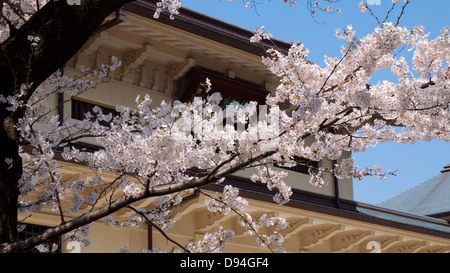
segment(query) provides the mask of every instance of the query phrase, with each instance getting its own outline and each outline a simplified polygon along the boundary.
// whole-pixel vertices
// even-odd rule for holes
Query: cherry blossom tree
[[[19,98],[26,103],[39,85],[60,68],[77,52],[94,31],[110,13],[130,1],[120,0],[111,0],[106,6],[105,1],[90,1],[80,5],[69,5],[66,1],[0,0],[2,11],[0,21],[1,52],[0,57],[1,96],[6,100],[15,100]],[[16,241],[17,227],[18,189],[17,184],[23,174],[22,159],[19,154],[20,136],[15,126],[19,119],[24,117],[24,108],[2,103],[0,107],[0,119],[1,123],[0,136],[1,143],[0,152],[3,158],[9,164],[0,164],[0,243]],[[40,47],[35,47],[36,42],[40,42]],[[28,41],[31,35],[33,41]]]
[[[258,231],[264,227],[275,227],[280,231],[289,225],[283,218],[266,215],[257,218],[243,212],[248,202],[239,195],[239,189],[226,184],[222,193],[211,195],[201,189],[210,183],[221,183],[226,176],[247,168],[255,169],[252,182],[265,184],[274,194],[274,202],[282,205],[289,201],[291,190],[282,180],[288,173],[271,167],[275,163],[280,166],[294,166],[296,156],[315,161],[341,159],[344,152],[363,151],[367,146],[393,140],[403,143],[435,139],[449,140],[450,72],[450,48],[448,28],[443,29],[437,38],[429,40],[422,26],[409,29],[400,26],[400,18],[409,2],[393,1],[392,10],[399,6],[401,14],[390,24],[388,15],[371,33],[357,40],[352,26],[336,30],[336,38],[345,42],[340,57],[324,57],[324,67],[307,61],[308,51],[303,45],[293,44],[287,53],[272,47],[267,48],[262,61],[281,82],[274,93],[267,97],[264,112],[253,102],[242,105],[233,102],[224,109],[218,105],[222,98],[208,80],[204,85],[209,97],[186,103],[177,101],[152,107],[150,96],[137,97],[135,107],[116,106],[117,115],[105,114],[97,107],[81,121],[61,121],[39,102],[51,94],[66,92],[73,96],[110,80],[111,74],[121,63],[115,58],[97,70],[84,69],[75,79],[54,72],[79,49],[93,31],[108,14],[128,1],[110,0],[105,11],[104,1],[97,0],[87,7],[68,5],[62,2],[27,1],[28,7],[17,13],[14,0],[1,2],[10,13],[3,12],[2,53],[0,64],[3,73],[0,112],[3,128],[0,135],[5,144],[0,150],[4,162],[0,162],[1,252],[21,251],[39,245],[41,250],[47,249],[42,245],[47,239],[59,236],[88,245],[89,223],[103,218],[106,225],[116,226],[121,225],[112,215],[121,208],[133,212],[126,225],[150,224],[185,252],[222,252],[235,233],[221,227],[214,233],[205,235],[202,240],[183,245],[171,239],[166,232],[174,223],[169,211],[181,202],[184,196],[194,192],[208,196],[208,210],[223,214],[236,213],[239,217],[239,223],[261,246],[275,252],[283,252],[283,238],[280,233],[262,234]],[[16,242],[17,211],[34,212],[50,206],[60,217],[61,224],[27,240]],[[328,171],[340,178],[359,178],[369,175],[384,175],[379,169],[358,170],[352,157],[343,159],[331,169],[310,168],[310,183],[319,186],[328,184],[321,174]],[[65,160],[84,164],[96,174],[93,179],[64,182],[55,156],[58,151]],[[51,20],[51,27],[35,22],[46,21],[47,16],[59,18],[53,14],[71,14],[84,25],[70,29],[68,34],[51,29],[65,24],[65,18]],[[372,86],[366,85],[374,73],[382,69],[390,69],[397,82],[384,81]],[[181,5],[175,0],[162,0],[154,17],[165,11],[175,17]],[[93,152],[78,149],[73,144],[85,137],[94,138],[102,148]],[[260,27],[250,41],[267,47],[263,41],[272,37]],[[136,202],[153,197],[154,209],[143,209],[135,206]],[[410,63],[399,53],[406,49],[414,52]],[[54,46],[46,45],[56,38],[59,47],[68,48],[54,53]],[[27,200],[26,196],[37,191],[42,192],[36,200]],[[108,172],[117,174],[112,181],[103,178]],[[363,2],[359,5],[362,12],[372,12]],[[98,11],[88,12],[92,8],[104,10],[99,19]],[[285,111],[278,107],[281,103],[290,105]],[[70,200],[70,207],[63,207],[63,200]],[[108,199],[107,205],[100,205],[99,199]],[[36,124],[46,124],[46,129],[37,129]],[[87,206],[88,210],[80,213],[80,206]],[[81,28],[86,31],[72,38]],[[89,195],[81,197],[88,187]],[[68,213],[76,216],[68,221]],[[394,127],[403,127],[402,131],[396,131]],[[314,140],[306,145],[306,138]]]

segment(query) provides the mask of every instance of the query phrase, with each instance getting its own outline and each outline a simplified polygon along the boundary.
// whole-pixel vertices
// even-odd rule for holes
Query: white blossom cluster
[[[88,238],[87,240],[87,235],[88,237],[90,229],[90,225],[87,225],[80,227],[73,230],[72,231],[65,234],[65,239],[69,242],[76,242],[80,243],[80,246],[84,246],[85,247],[90,245],[90,242]]]
[[[226,247],[226,242],[231,242],[235,234],[230,230],[225,230],[221,225],[218,231],[213,233],[206,233],[203,239],[194,243],[195,242],[188,242],[187,249],[194,253],[220,253],[224,251]]]
[[[347,42],[342,48],[342,57],[325,57],[325,68],[307,61],[308,51],[301,45],[294,44],[286,55],[275,49],[269,49],[263,61],[272,72],[282,79],[274,95],[267,99],[269,105],[289,102],[293,110],[280,122],[284,128],[289,128],[280,141],[284,157],[297,156],[316,161],[326,158],[334,160],[340,157],[344,151],[364,151],[367,146],[391,140],[404,143],[437,138],[445,141],[449,141],[449,104],[450,100],[449,83],[449,66],[450,48],[448,28],[444,29],[438,37],[430,42],[420,26],[411,30],[388,23],[384,23],[373,32],[355,42],[355,32],[350,25],[345,29],[336,31],[337,37]],[[397,77],[397,82],[384,81],[372,86],[366,86],[374,72],[386,68],[391,69],[393,75]],[[341,175],[359,177],[367,172],[351,172],[346,163],[343,170],[335,170]],[[397,54],[405,47],[414,52],[410,63]],[[306,134],[316,140],[310,145],[305,145],[301,136]],[[312,179],[313,184],[322,185],[327,183],[318,179]],[[257,32],[255,41],[265,37]],[[395,130],[396,126],[404,127],[402,131]],[[380,174],[379,170],[374,168],[374,172]],[[320,173],[323,169],[312,173]]]
[[[105,129],[98,124],[99,120],[109,118],[98,114],[99,119],[92,121],[87,120],[81,121],[70,120],[64,124],[60,124],[58,115],[51,114],[54,109],[49,109],[41,103],[54,94],[66,92],[71,95],[77,95],[95,86],[100,82],[106,81],[110,72],[117,68],[117,59],[113,57],[113,64],[105,66],[98,70],[81,75],[73,79],[63,76],[58,72],[53,75],[35,91],[29,100],[25,102],[21,99],[23,94],[27,92],[28,87],[23,85],[20,91],[14,96],[0,101],[9,104],[9,111],[15,111],[19,108],[25,112],[24,117],[18,120],[17,129],[21,136],[21,141],[26,145],[32,147],[31,153],[21,150],[23,173],[22,177],[18,183],[18,188],[22,197],[26,197],[31,192],[35,191],[36,187],[44,189],[43,193],[39,195],[36,202],[20,200],[18,208],[22,211],[37,211],[45,205],[52,205],[54,210],[58,210],[58,199],[68,198],[73,204],[69,211],[76,212],[85,203],[94,204],[97,197],[96,193],[89,194],[86,199],[81,197],[80,193],[85,191],[85,181],[72,181],[64,185],[60,182],[62,177],[57,162],[54,158],[56,149],[63,147],[72,139],[75,143],[80,135],[93,134],[101,134]],[[47,129],[36,129],[37,124],[45,124]],[[68,158],[74,151],[66,147]],[[13,162],[6,161],[10,166]]]
[[[167,12],[170,14],[170,18],[173,19],[175,15],[179,14],[179,10],[181,7],[181,2],[178,0],[162,0],[157,3],[157,8],[154,14],[154,18],[159,18],[161,12]]]
[[[285,171],[278,171],[266,166],[262,167],[255,167],[258,173],[251,176],[251,180],[254,182],[259,181],[264,184],[266,184],[268,189],[272,191],[276,189],[278,192],[273,198],[275,202],[282,205],[288,202],[290,197],[292,193],[291,187],[286,184],[282,179],[289,174]]]
[[[273,252],[285,252],[282,246],[284,239],[283,235],[281,233],[282,230],[290,226],[284,217],[277,217],[271,216],[264,214],[257,219],[253,220],[254,218],[249,213],[245,213],[242,217],[238,219],[238,223],[245,228],[245,232],[249,235],[256,235],[256,241],[260,247],[265,248],[269,248]],[[267,231],[262,233],[261,230],[262,229],[270,230],[273,226],[274,228],[272,232],[269,236]]]
[[[214,197],[207,203],[207,207],[209,211],[214,212],[218,212],[225,215],[229,214],[232,210],[237,211],[243,211],[247,207],[248,203],[245,199],[239,196],[239,189],[229,185],[224,186],[223,195],[225,196],[221,197],[217,192]]]
[[[10,0],[8,1],[2,1],[1,11],[2,15],[0,19],[0,42],[4,41],[9,37],[10,33],[10,27],[18,29],[38,10],[38,4],[40,9],[51,0]]]
[[[45,253],[58,251],[57,250],[59,246],[59,245],[55,243],[51,244],[41,244],[35,247],[40,253]]]

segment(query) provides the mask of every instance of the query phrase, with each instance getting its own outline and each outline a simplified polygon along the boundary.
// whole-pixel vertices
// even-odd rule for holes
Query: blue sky
[[[262,3],[254,9],[244,7],[241,0],[232,2],[225,0],[183,0],[183,6],[244,28],[252,30],[256,27],[262,26],[276,38],[288,41],[302,42],[310,51],[309,59],[318,64],[323,64],[323,55],[332,55],[339,56],[340,42],[334,35],[336,28],[343,28],[351,23],[359,38],[370,32],[376,27],[376,21],[368,14],[360,14],[358,7],[359,0],[343,0],[333,4],[333,8],[340,8],[342,13],[326,14],[319,14],[313,19],[310,15],[307,7],[307,0],[298,0],[296,6],[292,7],[282,3],[282,0],[257,0]],[[386,170],[395,170],[398,176],[391,176],[383,180],[376,178],[365,179],[361,181],[354,181],[354,199],[363,203],[376,204],[415,186],[439,173],[443,166],[450,163],[450,143],[441,141],[421,142],[411,144],[384,143],[361,153],[352,154],[356,159],[357,165],[361,167],[372,167],[376,165]],[[406,8],[399,25],[410,27],[417,25],[425,25],[425,32],[430,32],[430,38],[436,37],[444,27],[450,25],[450,0],[413,0]],[[370,7],[381,21],[392,4],[391,0],[369,0]],[[389,79],[387,75],[382,73],[373,78],[374,83],[382,79]],[[396,9],[389,21],[396,21],[400,10]],[[325,7],[328,3],[322,0],[320,6]]]

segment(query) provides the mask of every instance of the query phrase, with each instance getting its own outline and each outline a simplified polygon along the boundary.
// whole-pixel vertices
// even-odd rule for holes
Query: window
[[[266,97],[269,93],[269,92],[260,86],[242,80],[229,78],[223,75],[220,75],[214,72],[201,68],[196,68],[189,72],[186,77],[187,85],[185,92],[181,96],[180,101],[187,102],[193,100],[195,96],[205,98],[209,95],[215,92],[220,92],[223,99],[221,105],[229,103],[234,100],[244,104],[250,101],[256,101],[260,105],[264,105]],[[212,86],[211,93],[207,94],[205,93],[206,88],[200,87],[206,82],[206,78],[210,79]]]
[[[293,167],[284,167],[280,166],[275,163],[274,166],[280,168],[281,168],[295,172],[306,174],[309,174],[309,168],[317,169],[318,167],[318,162],[316,161],[312,161],[308,159],[300,157],[295,157],[294,159],[297,163],[297,165]]]
[[[49,227],[37,225],[29,224],[25,224],[25,228],[21,231],[18,234],[18,239],[20,240],[24,240],[43,233],[43,232],[49,228]],[[59,237],[47,241],[45,244],[50,248],[48,249],[52,249],[53,244],[57,244],[57,249],[53,252],[57,253],[61,253],[61,238]],[[40,252],[35,248],[33,248],[26,251],[24,252],[27,253],[36,253]]]
[[[113,109],[108,108],[85,102],[74,99],[72,99],[71,112],[71,117],[74,119],[81,120],[85,119],[85,114],[89,112],[95,117],[95,113],[93,112],[93,108],[97,106],[101,109],[103,114],[107,115],[111,113],[113,116],[117,114],[117,112]],[[104,121],[100,121],[99,124],[103,126],[107,126],[108,128],[109,124],[108,123]]]

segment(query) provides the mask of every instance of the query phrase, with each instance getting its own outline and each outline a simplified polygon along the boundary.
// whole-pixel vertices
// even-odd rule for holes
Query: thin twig
[[[407,0],[405,4],[403,6],[400,14],[397,19],[397,21],[395,25],[396,26],[398,26],[399,23],[401,18],[404,13],[404,11],[406,7],[410,2],[410,0]]]
[[[377,17],[366,3],[365,6],[368,11],[369,9],[369,11],[374,18],[381,27],[382,25],[382,24]]]
[[[229,206],[222,200],[215,198],[212,196],[208,194],[201,191],[198,191],[202,194],[210,198],[227,206],[237,215],[241,218],[242,218],[245,223],[250,227],[255,234],[268,248],[272,253],[274,252],[268,244],[266,244],[265,240],[262,238],[261,237],[251,223],[249,223],[247,219],[240,213],[235,209]]]
[[[165,238],[179,247],[185,251],[185,252],[190,253],[190,251],[186,248],[180,244],[176,241],[171,238],[157,225],[150,220],[146,214],[141,211],[137,210],[137,209],[130,205],[127,205],[127,207],[134,211],[143,217],[147,222],[149,224],[160,232]]]
[[[390,9],[387,13],[385,18],[382,23],[384,24],[388,18],[390,13],[392,12],[392,9],[393,11],[397,3],[393,3]]]
[[[317,94],[317,97],[323,90],[323,89],[326,85],[331,76],[334,74],[337,68],[349,53],[351,50],[351,46],[349,45],[348,49],[342,57],[336,65],[335,63],[335,65],[330,73],[324,82],[322,86]]]

